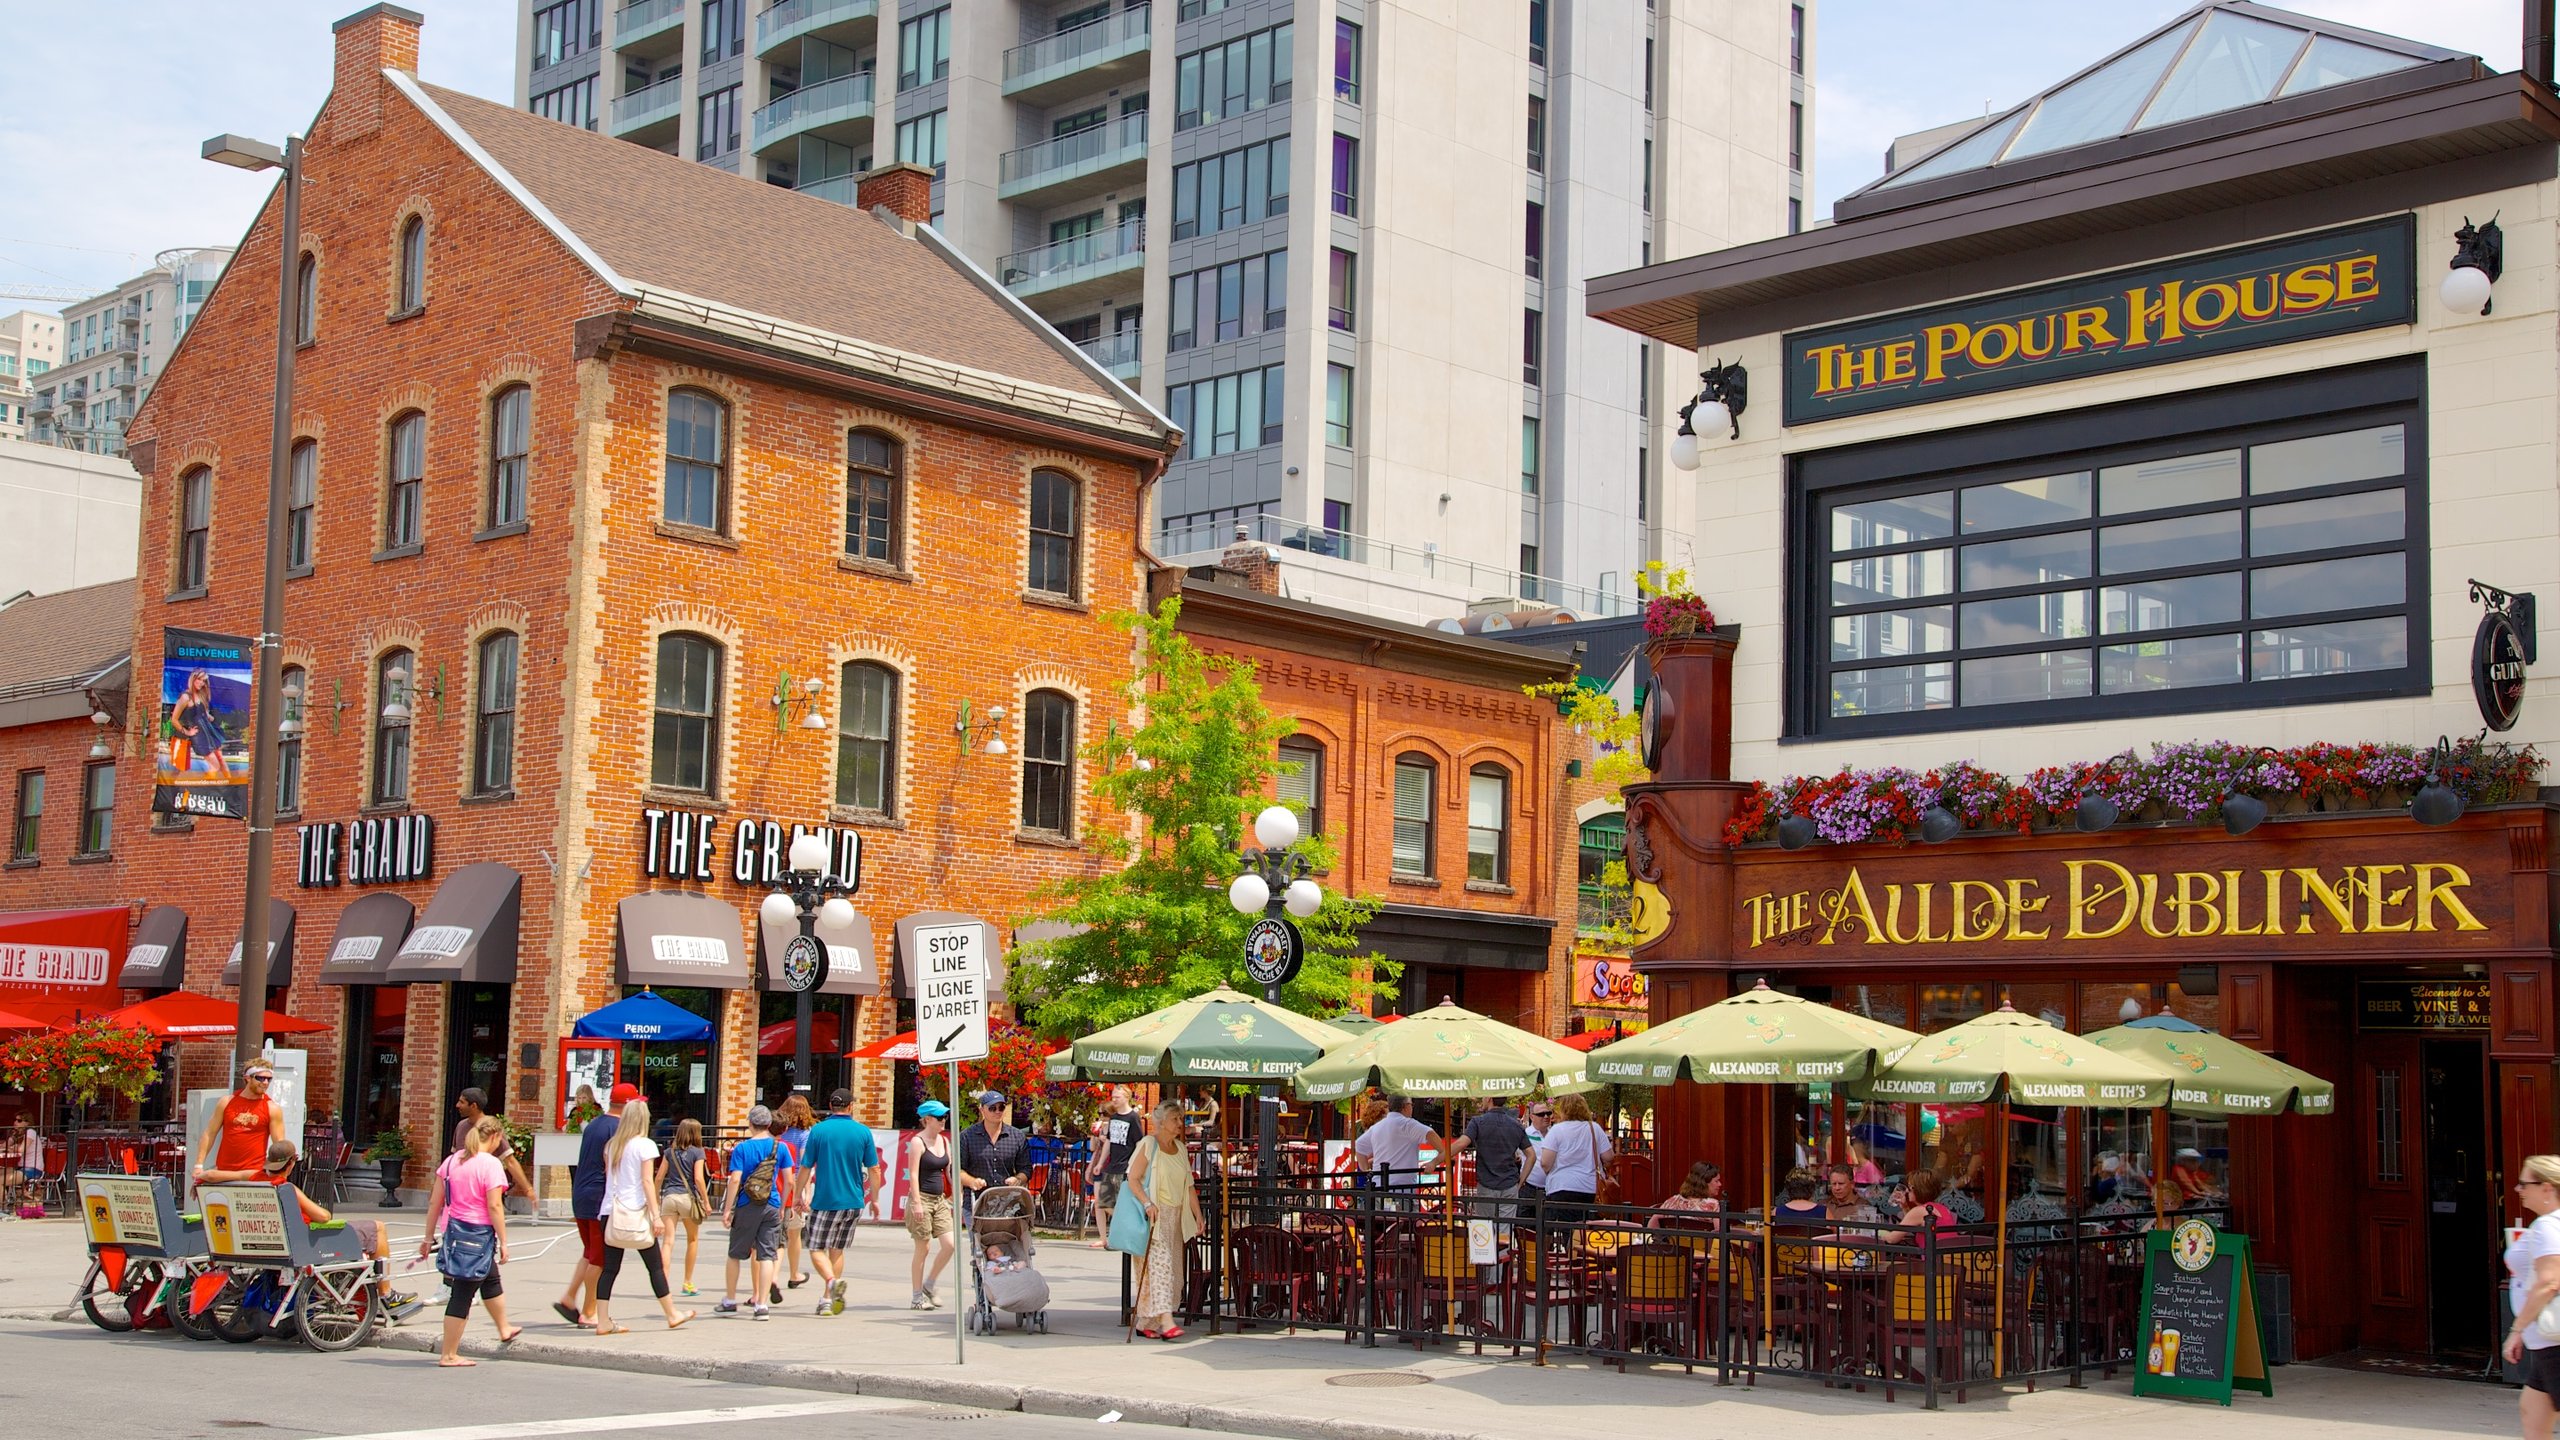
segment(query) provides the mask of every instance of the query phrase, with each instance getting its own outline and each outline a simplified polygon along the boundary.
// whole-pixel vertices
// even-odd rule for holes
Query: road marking
[[[521,1440],[525,1437],[576,1435],[602,1431],[675,1427],[810,1416],[889,1408],[906,1403],[874,1398],[849,1397],[840,1399],[764,1405],[719,1407],[678,1412],[663,1411],[570,1418],[564,1419],[369,1433],[334,1437],[330,1440]]]

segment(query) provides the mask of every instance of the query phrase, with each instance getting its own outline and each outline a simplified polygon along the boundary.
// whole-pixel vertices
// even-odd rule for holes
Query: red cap
[[[625,1082],[617,1084],[611,1092],[609,1104],[615,1108],[634,1101],[639,1101],[644,1098],[640,1089],[631,1083]]]

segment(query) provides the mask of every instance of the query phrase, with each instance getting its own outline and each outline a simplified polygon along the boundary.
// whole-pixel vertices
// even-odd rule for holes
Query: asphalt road
[[[742,1434],[856,1434],[879,1440],[1198,1440],[1197,1432],[936,1406],[916,1402],[660,1376],[489,1361],[471,1369],[438,1370],[431,1355],[370,1347],[338,1356],[269,1340],[245,1346],[190,1342],[164,1332],[114,1337],[84,1325],[0,1320],[0,1410],[14,1434],[79,1436],[114,1434],[238,1439],[501,1440],[641,1434],[649,1440],[737,1440]]]

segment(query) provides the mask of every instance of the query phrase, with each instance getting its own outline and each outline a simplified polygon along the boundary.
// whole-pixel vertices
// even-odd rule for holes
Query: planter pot
[[[2298,793],[2287,793],[2269,798],[2270,813],[2281,815],[2300,815],[2311,812],[2311,803],[2306,797]]]
[[[402,1203],[399,1197],[399,1186],[406,1163],[406,1159],[382,1159],[377,1162],[383,1196],[378,1208],[401,1208]]]
[[[2404,784],[2393,783],[2380,787],[2374,802],[2375,808],[2387,810],[2406,810],[2414,795],[2411,789]]]

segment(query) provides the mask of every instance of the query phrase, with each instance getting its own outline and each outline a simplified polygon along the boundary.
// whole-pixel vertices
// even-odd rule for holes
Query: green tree
[[[1138,823],[1135,836],[1096,829],[1090,840],[1115,867],[1097,875],[1069,877],[1043,889],[1044,919],[1078,928],[1011,954],[1008,985],[1045,1036],[1079,1036],[1226,983],[1259,994],[1244,972],[1243,939],[1251,921],[1231,908],[1225,889],[1242,868],[1239,853],[1279,764],[1277,745],[1296,727],[1266,708],[1250,662],[1204,655],[1177,629],[1179,599],[1173,597],[1154,614],[1126,613],[1112,619],[1137,637],[1140,661],[1127,693],[1143,723],[1085,747],[1096,793]],[[1306,939],[1305,963],[1281,1001],[1301,1013],[1328,1015],[1367,998],[1395,975],[1395,962],[1363,952],[1358,932],[1376,908],[1376,899],[1343,895],[1327,884],[1324,907],[1299,925]],[[1334,861],[1329,843],[1315,836],[1297,846],[1321,871]],[[1374,979],[1364,988],[1354,973],[1365,963]]]

